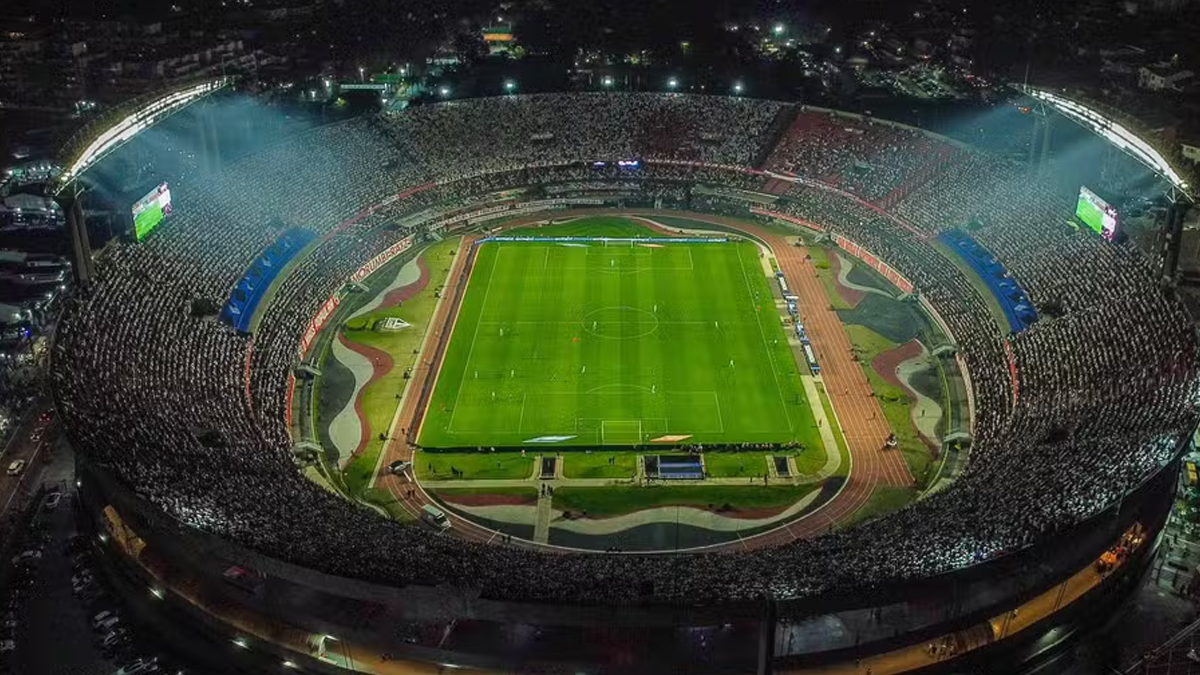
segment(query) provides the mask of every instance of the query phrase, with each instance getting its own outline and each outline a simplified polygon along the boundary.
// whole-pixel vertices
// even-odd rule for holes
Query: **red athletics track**
[[[755,236],[771,249],[792,290],[799,296],[802,320],[822,368],[822,379],[851,454],[852,469],[843,489],[813,513],[769,531],[707,550],[762,548],[822,534],[866,504],[876,486],[911,486],[914,481],[899,451],[882,449],[890,430],[860,365],[853,358],[850,343],[811,265],[804,259],[807,252],[788,239],[751,223],[701,213],[626,209],[554,212],[554,217],[609,215],[677,217],[719,225]],[[439,330],[449,335],[457,309],[449,299],[439,305],[410,386],[425,382],[432,391],[440,363],[426,364],[436,346]],[[418,516],[422,505],[432,503],[423,490],[406,477],[388,475],[380,479],[409,512]],[[496,533],[451,514],[456,536],[473,541],[490,541]],[[416,394],[405,396],[399,424],[414,436],[419,421]],[[412,459],[412,449],[401,435],[390,440],[384,449],[383,466],[397,459]],[[472,238],[466,238],[448,278],[448,291],[458,283]],[[507,223],[506,227],[514,227],[545,219],[544,214]]]
[[[457,315],[458,303],[453,300],[461,283],[464,289],[467,279],[461,277],[475,236],[465,236],[456,252],[442,293],[444,299],[439,302],[429,325],[398,416],[398,422],[393,423],[391,435],[383,448],[378,483],[387,488],[405,510],[415,518],[419,518],[422,506],[435,503],[410,476],[415,474],[415,466],[407,475],[401,476],[383,472],[385,467],[395,460],[413,460],[414,449],[408,442],[409,437],[415,438],[418,415],[419,386],[426,383],[432,391],[440,365],[441,355],[436,347],[443,334],[448,337],[453,328],[453,323]],[[447,516],[453,523],[453,531],[458,538],[474,541],[490,541],[497,533],[447,511]]]

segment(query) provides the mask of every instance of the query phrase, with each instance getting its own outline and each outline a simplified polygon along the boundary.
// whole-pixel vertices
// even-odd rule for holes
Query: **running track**
[[[800,297],[801,318],[821,365],[823,382],[851,454],[852,469],[842,490],[815,512],[778,528],[714,548],[732,550],[768,547],[822,534],[866,504],[876,486],[913,486],[913,479],[899,450],[883,450],[884,441],[891,432],[861,366],[854,360],[850,343],[810,263],[805,260],[806,249],[794,246],[795,238],[785,237],[750,223],[697,212],[622,210],[555,211],[555,216],[588,215],[675,216],[745,232],[766,244],[772,251],[791,289]],[[437,340],[452,332],[458,304],[452,298],[467,281],[462,272],[473,237],[466,237],[458,250],[444,291],[452,294],[438,306],[398,417],[398,426],[409,434],[393,434],[384,449],[381,467],[399,459],[413,460],[413,449],[406,439],[415,437],[420,414],[415,386],[421,384],[434,387],[441,358]],[[407,511],[418,518],[423,505],[434,502],[409,476],[384,475],[379,479]],[[450,513],[455,536],[472,541],[492,541],[497,533]],[[507,224],[512,227],[542,219],[535,216]],[[541,546],[520,540],[520,545]]]

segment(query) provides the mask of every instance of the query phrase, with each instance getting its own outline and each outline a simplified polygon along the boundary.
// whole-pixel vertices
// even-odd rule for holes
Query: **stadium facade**
[[[778,103],[719,98],[631,94],[516,97],[437,106],[320,129],[234,164],[224,175],[177,184],[174,215],[144,242],[120,244],[97,263],[97,281],[68,309],[53,350],[56,400],[77,453],[81,500],[117,574],[158,590],[205,634],[231,636],[313,672],[388,671],[388,662],[403,659],[462,667],[557,672],[773,672],[877,659],[893,669],[935,671],[1039,660],[1102,619],[1130,592],[1153,558],[1171,503],[1181,455],[1195,427],[1195,339],[1179,301],[1159,289],[1152,267],[1133,250],[1047,224],[1070,197],[985,154],[915,130]],[[709,213],[748,221],[801,222],[864,248],[895,270],[942,316],[970,375],[975,412],[971,457],[960,479],[899,513],[850,529],[766,549],[733,554],[565,554],[459,541],[388,521],[298,477],[288,422],[294,358],[313,318],[359,268],[403,236],[443,237],[510,217],[592,207]],[[1067,308],[1018,335],[998,326],[975,291],[927,245],[934,235],[972,218],[945,200],[984,185],[995,191],[984,198],[1007,209],[978,229],[1034,298]],[[225,293],[281,230],[280,221],[314,229],[327,249],[296,266],[252,338],[188,314],[180,304]],[[270,198],[248,199],[240,191],[250,184]],[[616,161],[638,158],[632,171]]]

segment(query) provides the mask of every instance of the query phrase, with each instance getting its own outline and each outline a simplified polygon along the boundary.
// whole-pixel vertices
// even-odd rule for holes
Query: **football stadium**
[[[273,672],[809,673],[1008,672],[1035,666],[1096,624],[1129,593],[1155,556],[1184,451],[1197,427],[1197,338],[1183,299],[1163,283],[1158,261],[1130,243],[1118,210],[1067,170],[1048,177],[985,149],[870,116],[743,97],[645,93],[562,93],[449,101],[326,124],[257,145],[219,170],[182,163],[134,205],[129,234],[96,253],[91,278],[69,302],[54,339],[51,370],[56,405],[78,458],[79,495],[115,580]],[[246,96],[223,86],[203,90],[216,103],[183,111],[96,157],[77,160],[64,181],[115,195],[114,179],[227,105],[244,112]],[[1128,159],[1130,174],[1155,168]]]

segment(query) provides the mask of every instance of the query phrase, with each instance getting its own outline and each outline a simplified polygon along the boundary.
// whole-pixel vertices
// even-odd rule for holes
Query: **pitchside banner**
[[[310,322],[308,327],[302,337],[299,348],[299,357],[302,361],[316,336],[336,310],[340,302],[339,297],[335,294],[324,303]]]
[[[840,235],[834,235],[834,239],[838,246],[866,264],[890,281],[898,288],[905,293],[912,293],[914,286],[907,278],[879,259],[873,254],[852,241]]]
[[[611,237],[555,236],[538,237],[534,236],[496,236],[480,240],[476,243],[495,242],[542,242],[546,243],[575,242],[591,243],[596,242],[617,242],[666,244],[725,243],[729,241],[727,237],[714,237],[706,238],[694,237],[690,238],[680,237],[615,238]]]
[[[751,213],[768,217],[782,220],[810,229],[818,231],[824,231],[820,226],[814,223],[778,212],[756,207],[750,207]]]
[[[413,238],[409,236],[397,242],[373,258],[364,265],[350,277],[349,282],[354,283],[361,281],[403,252],[412,246],[413,242]]]

